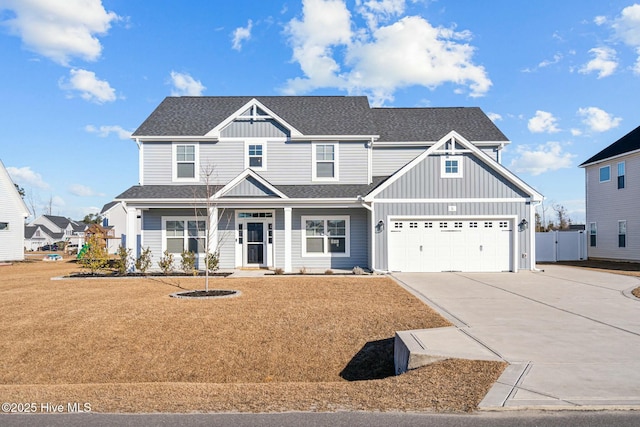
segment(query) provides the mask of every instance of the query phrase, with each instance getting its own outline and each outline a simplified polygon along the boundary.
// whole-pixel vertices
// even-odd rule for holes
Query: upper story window
[[[441,178],[463,178],[463,158],[460,156],[441,156]]]
[[[338,180],[338,143],[313,143],[313,180]]]
[[[0,222],[0,231],[5,231],[9,230],[9,223],[7,222]]]
[[[177,181],[198,181],[198,168],[199,146],[198,144],[179,144],[177,143],[173,145],[173,156],[174,160],[173,165],[173,179]]]
[[[617,165],[617,189],[621,189],[625,188],[625,162],[619,162]]]
[[[599,180],[601,183],[604,182],[609,182],[610,180],[611,171],[610,170],[610,166],[603,166],[605,167],[600,167],[599,172]]]
[[[251,141],[245,144],[245,168],[251,168],[257,170],[262,170],[266,169],[266,143],[261,141],[256,142]]]

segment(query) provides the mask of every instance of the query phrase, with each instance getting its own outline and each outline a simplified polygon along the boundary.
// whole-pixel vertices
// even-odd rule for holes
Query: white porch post
[[[209,253],[215,253],[218,248],[218,229],[219,215],[219,211],[217,207],[211,207],[209,214],[209,224],[210,230],[208,231],[209,235],[208,248]]]
[[[284,269],[286,273],[292,272],[292,207],[285,207],[284,210],[284,258]]]
[[[130,250],[133,257],[138,257],[137,238],[137,213],[136,209],[128,206],[126,206],[126,248]],[[132,271],[135,267],[132,265],[130,268]]]

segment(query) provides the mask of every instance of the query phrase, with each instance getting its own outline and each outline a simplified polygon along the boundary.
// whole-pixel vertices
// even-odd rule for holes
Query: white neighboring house
[[[110,227],[114,229],[113,234],[117,239],[108,239],[108,253],[112,254],[116,254],[120,245],[126,248],[126,227],[127,213],[126,208],[123,202],[112,201],[104,205],[100,213],[102,219],[102,227]]]
[[[582,163],[580,167],[585,169],[586,191],[586,213],[588,244],[588,258],[594,258],[640,262],[640,126],[627,134]]]
[[[24,226],[25,220],[29,215],[29,211],[1,160],[0,163],[0,261],[15,261],[24,259]]]
[[[28,250],[36,250],[45,245],[50,245],[54,243],[64,241],[70,244],[76,244],[80,246],[84,243],[84,232],[87,224],[64,217],[51,215],[41,215],[26,225],[24,234],[25,246]]]

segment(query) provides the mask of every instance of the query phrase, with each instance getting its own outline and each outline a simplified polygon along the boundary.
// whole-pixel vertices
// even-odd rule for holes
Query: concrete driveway
[[[640,406],[640,300],[630,297],[630,290],[640,285],[638,278],[554,265],[544,265],[541,272],[497,273],[398,273],[393,276],[408,289],[441,313],[459,328],[511,364],[481,404],[481,408],[514,407],[601,407]]]

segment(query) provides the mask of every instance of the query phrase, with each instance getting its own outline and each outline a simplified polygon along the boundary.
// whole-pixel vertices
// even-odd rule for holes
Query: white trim
[[[375,203],[389,203],[393,204],[398,203],[490,203],[503,202],[522,203],[531,201],[531,198],[521,198],[435,198],[413,199],[408,198],[404,199],[375,199]]]
[[[192,135],[188,136],[184,135],[150,135],[146,136],[141,136],[131,137],[137,142],[173,142],[186,143],[210,141],[214,142],[218,141],[218,138],[204,136]]]
[[[373,139],[378,139],[381,135],[305,135],[299,134],[301,135],[291,135],[290,140],[295,142],[316,141],[369,141]]]
[[[379,194],[394,183],[400,178],[430,155],[431,155],[442,146],[453,139],[453,140],[469,150],[488,166],[503,176],[509,181],[525,192],[530,195],[533,201],[543,200],[543,196],[503,166],[490,157],[455,131],[451,131],[439,141],[403,167],[397,172],[369,194],[364,200],[371,201]]]
[[[612,161],[619,158],[631,155],[640,153],[640,149],[635,149],[637,150],[634,150],[619,154],[599,160],[579,165],[578,167],[583,168],[584,168],[601,163]]]
[[[440,141],[404,141],[400,142],[380,141],[376,141],[373,145],[378,148],[388,148],[392,147],[396,148],[411,147],[428,147],[435,144]],[[511,141],[508,140],[504,141],[473,141],[473,144],[477,146],[489,147],[490,146],[496,146],[500,150],[505,147],[503,146],[511,143]]]
[[[276,218],[276,213],[275,209],[235,209],[235,240],[236,244],[235,257],[235,265],[243,267],[274,267],[275,263],[276,229],[275,230]],[[247,254],[246,248],[248,243],[247,240],[247,222],[256,223],[260,223],[264,224],[263,235],[263,243],[264,247],[263,260],[263,264],[250,264],[246,262]],[[240,214],[245,213],[257,213],[260,212],[270,213],[272,217],[240,218]],[[238,228],[239,224],[243,224],[243,242],[240,244]],[[268,224],[272,224],[272,243],[268,242]]]
[[[172,182],[180,182],[182,183],[189,182],[191,183],[200,181],[200,164],[199,143],[197,142],[183,143],[185,142],[172,142],[172,156],[171,160],[172,164]],[[177,163],[178,165],[177,156],[177,146],[194,146],[194,178],[179,178],[177,175]]]
[[[207,137],[219,138],[221,133],[224,128],[238,118],[242,118],[241,114],[248,109],[253,107],[257,107],[263,110],[270,116],[269,118],[276,121],[289,130],[291,137],[303,135],[299,131],[284,120],[255,98],[253,98],[212,129],[206,133]]]
[[[186,233],[182,236],[183,242],[183,250],[188,250],[188,240],[191,238],[200,238],[206,241],[206,219],[202,216],[197,216],[193,215],[191,216],[161,216],[161,232],[162,240],[161,244],[162,252],[161,257],[167,249],[166,240],[167,240],[166,229],[166,223],[169,221],[181,222],[185,223],[189,221],[197,221],[205,223],[205,235],[201,237],[199,236],[188,236],[188,224],[185,224],[184,233]],[[197,253],[198,258],[204,259],[205,252]],[[174,262],[177,261],[174,257]]]
[[[315,182],[335,181],[339,181],[339,142],[335,141],[328,142],[312,142],[311,146],[312,152],[312,181]],[[334,177],[317,177],[317,146],[325,146],[332,145],[334,148],[334,157],[333,161],[334,167]]]
[[[267,140],[263,138],[251,138],[245,139],[244,152],[244,161],[245,169],[251,169],[257,171],[263,171],[267,170]],[[262,148],[262,153],[260,157],[262,158],[262,167],[254,167],[250,166],[250,157],[259,157],[257,156],[250,156],[249,151],[249,147],[252,145],[260,145]]]
[[[464,156],[454,155],[445,155],[440,156],[441,160],[440,169],[440,178],[446,179],[451,178],[463,178],[463,172]],[[457,168],[457,173],[446,173],[446,161],[453,161],[457,162],[456,166]],[[455,152],[461,152],[459,150]]]
[[[144,185],[144,145],[139,142],[138,138],[136,138],[136,142],[138,146],[139,152],[139,185]]]
[[[346,257],[350,257],[350,215],[305,215],[301,217],[300,227],[301,241],[301,257],[306,258],[314,257],[321,258]],[[326,226],[325,227],[325,233],[322,237],[324,241],[324,253],[307,253],[306,234],[306,221],[308,220],[324,221],[325,225],[326,225],[327,221],[336,220],[345,220],[345,253],[337,253],[329,252],[328,247],[328,241],[330,238],[328,234],[326,234]]]

